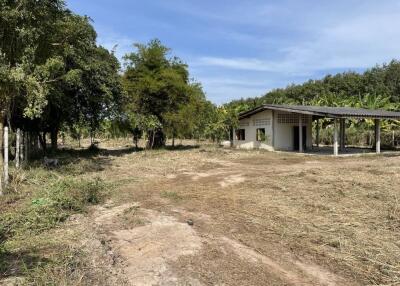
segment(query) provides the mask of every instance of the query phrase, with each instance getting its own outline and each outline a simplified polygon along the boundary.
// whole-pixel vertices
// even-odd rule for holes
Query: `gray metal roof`
[[[239,119],[247,118],[255,114],[265,110],[273,110],[296,113],[303,114],[313,115],[322,117],[335,118],[365,118],[388,119],[400,119],[400,112],[389,111],[385,110],[377,109],[378,110],[356,108],[346,107],[336,107],[314,106],[285,105],[270,104],[266,104],[253,109],[239,114]]]

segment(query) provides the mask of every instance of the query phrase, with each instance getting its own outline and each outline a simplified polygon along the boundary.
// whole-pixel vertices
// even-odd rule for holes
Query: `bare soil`
[[[83,236],[87,238],[85,247],[92,247],[93,258],[115,278],[103,282],[107,285],[336,285],[400,285],[400,157],[371,156],[339,158],[253,151],[240,151],[203,147],[176,151],[130,152],[107,156],[108,166],[93,173],[118,186],[105,205],[94,207],[85,219],[81,220]],[[104,252],[104,256],[94,255],[100,244]]]

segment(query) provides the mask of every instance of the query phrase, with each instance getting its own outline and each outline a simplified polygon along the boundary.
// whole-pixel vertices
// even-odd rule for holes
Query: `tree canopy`
[[[166,134],[173,138],[178,135],[192,137],[196,134],[200,134],[205,127],[204,118],[200,118],[200,114],[205,114],[204,110],[211,106],[207,101],[203,92],[200,84],[190,81],[188,67],[177,57],[169,57],[170,49],[161,44],[159,40],[155,39],[146,44],[135,44],[136,51],[125,56],[126,64],[126,70],[123,76],[123,84],[127,94],[128,102],[126,112],[130,118],[137,117],[138,114],[145,118],[151,119],[150,122],[158,121],[158,124],[151,124],[147,129],[149,141],[149,145],[160,146],[164,144]],[[133,130],[139,126],[132,126]],[[142,125],[141,128],[147,128]]]
[[[0,94],[1,104],[0,108],[1,122],[16,128],[22,127],[26,130],[44,134],[40,138],[45,139],[48,132],[52,134],[52,144],[56,147],[58,130],[65,124],[71,126],[77,123],[85,123],[93,130],[99,126],[101,119],[111,115],[119,106],[122,93],[119,72],[119,62],[112,53],[96,44],[96,33],[88,17],[76,15],[65,7],[64,1],[58,0],[45,0],[41,1],[27,0],[10,1],[6,0],[0,0]],[[41,140],[45,149],[45,140]]]

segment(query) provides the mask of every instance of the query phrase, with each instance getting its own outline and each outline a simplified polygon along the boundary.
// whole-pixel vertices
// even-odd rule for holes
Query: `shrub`
[[[63,210],[72,211],[82,211],[87,204],[96,204],[100,202],[103,196],[104,183],[99,179],[88,181],[83,180],[79,181],[68,179],[59,182],[51,186],[47,192],[48,197],[54,206]]]

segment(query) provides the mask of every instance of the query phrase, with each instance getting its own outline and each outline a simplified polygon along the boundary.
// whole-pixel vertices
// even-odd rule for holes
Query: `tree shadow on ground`
[[[25,274],[30,270],[35,269],[40,266],[43,266],[53,261],[49,260],[51,259],[46,258],[34,253],[33,251],[9,252],[0,250],[0,278],[17,277],[23,276]]]
[[[173,146],[165,146],[164,148],[165,150],[176,151],[183,151],[188,150],[199,149],[200,147],[200,145],[177,145]]]
[[[57,158],[58,162],[57,166],[49,167],[53,171],[65,174],[68,173],[74,175],[86,173],[97,172],[103,171],[112,164],[112,157],[121,157],[129,154],[142,152],[146,151],[151,152],[155,150],[180,151],[199,149],[201,145],[177,145],[175,146],[165,146],[161,148],[151,150],[142,148],[129,147],[114,149],[105,149],[94,146],[84,149],[62,148],[52,154],[50,158]],[[33,157],[29,167],[44,167],[44,162],[42,156]]]
[[[90,148],[82,149],[62,148],[53,153],[51,156],[49,154],[48,158],[53,158],[58,160],[57,166],[45,166],[43,156],[34,156],[31,160],[29,166],[30,168],[41,167],[45,167],[56,172],[63,173],[78,174],[103,171],[104,169],[112,164],[112,157],[119,157],[124,155],[142,151],[142,149],[133,147],[120,149],[102,149],[95,147],[88,147]]]

